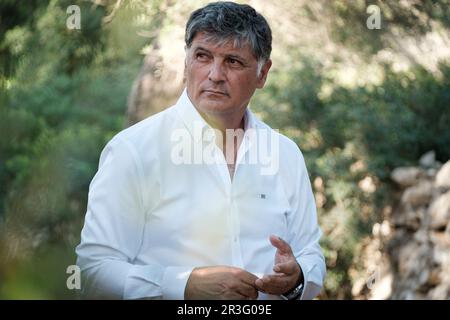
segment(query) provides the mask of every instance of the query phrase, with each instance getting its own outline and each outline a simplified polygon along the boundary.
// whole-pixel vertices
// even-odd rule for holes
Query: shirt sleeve
[[[302,270],[304,277],[304,285],[302,294],[299,299],[312,299],[318,295],[322,287],[326,272],[326,268],[324,258],[319,243],[322,233],[319,227],[317,219],[316,206],[306,166],[300,150],[297,165],[298,171],[296,181],[295,191],[292,197],[292,211],[288,217],[288,242],[291,246],[294,254]]]
[[[83,298],[96,299],[184,299],[184,290],[192,268],[186,267],[164,267],[158,264],[150,265],[139,265],[133,263],[141,247],[146,220],[146,213],[149,207],[144,198],[143,187],[143,169],[135,150],[126,140],[116,136],[104,149],[100,157],[99,168],[90,185],[89,190],[87,211],[81,237],[81,242],[76,249],[77,256],[77,263],[81,270],[82,274],[81,290]]]

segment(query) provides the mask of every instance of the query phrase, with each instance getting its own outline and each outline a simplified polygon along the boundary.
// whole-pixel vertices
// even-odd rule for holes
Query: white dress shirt
[[[205,129],[210,128],[194,107],[185,90],[175,105],[120,132],[107,144],[101,154],[98,171],[90,184],[87,211],[79,245],[76,250],[83,277],[81,287],[86,297],[128,299],[154,298],[159,299],[183,299],[186,284],[193,267],[223,265],[239,267],[257,275],[272,274],[276,249],[269,241],[270,234],[279,236],[289,243],[303,271],[305,284],[301,299],[312,299],[320,292],[325,274],[324,258],[319,245],[321,234],[317,221],[315,202],[303,157],[297,145],[256,118],[248,108],[245,115],[245,135],[238,152],[234,175],[231,179],[222,151],[215,145],[210,150],[215,162],[179,163],[179,146],[192,148],[191,159],[197,150],[205,150]],[[247,158],[260,144],[262,133],[268,132],[277,139],[278,146],[267,142],[264,146],[276,170],[268,170],[261,161],[251,161]],[[259,293],[259,299],[281,299],[277,296]],[[187,132],[189,139],[181,139],[183,132]]]

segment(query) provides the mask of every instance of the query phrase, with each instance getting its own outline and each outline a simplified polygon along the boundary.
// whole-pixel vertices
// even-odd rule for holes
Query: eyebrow
[[[247,59],[239,55],[235,54],[225,54],[225,57],[235,59],[240,60],[242,63],[247,65],[248,63]],[[199,46],[195,48],[194,47],[194,52],[197,51],[204,51],[209,54],[212,54],[212,52],[204,47]]]

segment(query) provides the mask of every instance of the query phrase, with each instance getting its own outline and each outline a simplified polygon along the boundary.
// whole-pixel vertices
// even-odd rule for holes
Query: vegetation
[[[146,30],[164,32],[163,25],[183,23],[174,18],[176,1],[151,1],[149,7],[136,0],[117,6],[115,1],[38,0],[23,2],[4,0],[0,2],[0,298],[75,298],[77,293],[66,288],[66,267],[75,263],[74,247],[78,244],[84,217],[89,184],[96,171],[100,152],[107,141],[126,124],[127,97],[140,70],[143,58],[142,52],[156,37],[145,38],[137,35],[143,8],[147,9]],[[318,201],[320,221],[324,232],[323,245],[329,270],[323,298],[351,298],[352,275],[361,240],[370,233],[372,224],[380,219],[383,207],[390,201],[389,172],[395,166],[413,164],[425,152],[434,149],[439,161],[450,159],[450,62],[442,58],[434,69],[412,59],[408,67],[398,72],[393,61],[379,61],[374,58],[383,49],[392,48],[392,34],[399,30],[410,36],[419,37],[435,31],[448,35],[450,13],[445,1],[426,1],[403,8],[394,1],[378,3],[385,14],[386,27],[380,31],[365,28],[367,1],[320,1],[316,4],[324,15],[321,21],[332,29],[330,41],[353,53],[357,52],[362,64],[376,66],[379,77],[374,81],[353,85],[342,84],[338,79],[336,66],[343,66],[341,55],[333,56],[331,66],[316,56],[291,47],[286,49],[292,64],[280,63],[271,74],[266,88],[258,92],[251,107],[270,124],[295,140],[303,150]],[[79,5],[83,14],[80,30],[68,30],[66,8],[72,4]],[[317,11],[303,3],[299,10],[310,16]]]

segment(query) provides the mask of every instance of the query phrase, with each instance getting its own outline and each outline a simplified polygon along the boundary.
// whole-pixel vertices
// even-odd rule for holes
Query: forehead
[[[253,55],[250,45],[246,42],[240,42],[232,38],[228,39],[219,39],[213,35],[202,32],[197,33],[192,42],[191,48],[195,50],[196,49],[201,48],[205,49],[214,53],[223,54],[238,55],[244,57],[248,59],[256,59]]]

